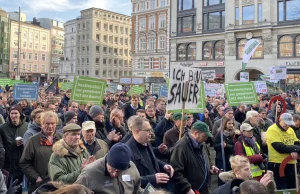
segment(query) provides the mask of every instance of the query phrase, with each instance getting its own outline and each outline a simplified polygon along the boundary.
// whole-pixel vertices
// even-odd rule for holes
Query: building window
[[[96,70],[95,72],[95,76],[99,76],[99,70]]]
[[[248,6],[244,6],[243,9],[243,24],[253,24],[255,20],[255,7],[254,5],[250,5]]]
[[[18,55],[18,51],[14,51],[13,54],[13,58],[16,59],[17,59]]]
[[[26,52],[23,52],[23,59],[26,59]]]
[[[195,27],[194,22],[195,16],[187,16],[189,17],[184,17],[178,18],[178,33],[184,33],[196,31],[194,29]]]
[[[146,2],[142,2],[141,5],[141,11],[145,11],[146,7]]]
[[[263,19],[262,18],[262,3],[259,3],[258,6],[258,22],[261,23]]]
[[[26,71],[26,64],[23,64],[23,71]]]
[[[225,45],[224,41],[217,41],[215,44],[215,50],[214,59],[219,60],[223,60],[225,57]]]
[[[32,42],[29,42],[29,48],[32,48],[33,45]]]
[[[29,53],[28,59],[31,60],[32,60],[32,53]]]
[[[180,11],[187,10],[195,8],[195,0],[179,0],[178,3],[178,10]]]
[[[177,60],[182,61],[186,61],[186,45],[184,44],[180,44],[179,46],[178,44],[177,51]]]
[[[34,65],[34,72],[37,72],[38,71],[37,66],[38,65]]]
[[[279,0],[278,3],[278,20],[281,21],[287,21],[298,20],[300,19],[299,8],[300,4],[300,0]]]
[[[153,37],[149,37],[148,41],[149,39],[149,45],[148,50],[154,50],[155,48],[155,38]]]
[[[204,6],[209,6],[214,5],[221,4],[225,3],[225,0],[203,0],[204,2]]]
[[[150,5],[150,9],[155,9],[155,0],[151,0]]]
[[[279,41],[279,57],[293,57],[294,50],[293,47],[294,47],[293,42],[293,38],[291,36],[285,35],[287,36],[282,36]]]
[[[263,41],[261,38],[254,38],[258,40],[259,40],[260,44],[254,53],[252,57],[254,59],[260,59],[264,57],[263,48],[264,50]],[[249,40],[245,39],[241,39],[238,43],[238,59],[242,59],[244,54],[244,48],[246,44]]]
[[[38,59],[38,55],[39,54],[35,53],[35,58],[36,62]]]
[[[296,38],[296,56],[299,57],[300,55],[300,36],[299,34]]]
[[[141,18],[140,21],[140,31],[145,31],[146,29],[146,19],[145,18]]]
[[[149,28],[150,30],[154,30],[155,28],[155,16],[151,16],[149,19]]]
[[[166,5],[166,0],[160,0],[160,5],[161,7],[165,7]]]
[[[140,38],[140,50],[146,50],[146,38]]]
[[[239,25],[239,9],[237,6],[235,9],[235,25]]]
[[[205,13],[203,17],[204,21],[204,30],[225,29],[225,11],[217,11],[219,12]]]
[[[213,58],[213,43],[211,42],[206,42],[203,47],[203,59],[208,60],[212,60]]]
[[[151,69],[154,69],[154,58],[153,57],[149,57],[149,67],[147,68]]]
[[[30,64],[29,63],[28,72],[29,70],[31,73],[32,68],[31,70],[32,65]]]
[[[167,15],[163,14],[159,16],[159,27],[162,28],[166,28],[166,16]]]
[[[160,36],[159,39],[159,49],[165,49],[165,40],[166,40],[165,36]]]

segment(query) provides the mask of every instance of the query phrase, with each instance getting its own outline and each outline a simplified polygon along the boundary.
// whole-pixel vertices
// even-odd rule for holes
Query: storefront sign
[[[287,67],[292,66],[300,66],[300,61],[294,61],[290,62],[286,62],[286,66],[289,66]]]
[[[215,70],[205,70],[203,71],[202,72],[202,80],[214,80],[216,78],[216,74]]]
[[[270,67],[270,79],[273,80],[285,80],[286,78],[287,71],[287,67],[285,66],[272,66],[274,67]]]
[[[143,85],[145,81],[145,78],[143,77],[120,77],[119,79],[119,83],[122,85]]]
[[[20,100],[24,99],[31,100],[37,100],[38,98],[38,86],[35,84],[15,84],[14,87],[14,91],[13,96],[14,100]]]
[[[256,104],[258,101],[256,90],[256,89],[253,82],[247,82],[243,83],[233,83],[225,84],[225,88],[226,94],[228,100],[228,104],[231,106],[237,106],[241,103],[250,104]]]
[[[216,66],[224,66],[224,62],[216,62],[216,64],[215,62]]]
[[[181,62],[180,65],[182,66],[189,67],[193,65],[193,62]]]

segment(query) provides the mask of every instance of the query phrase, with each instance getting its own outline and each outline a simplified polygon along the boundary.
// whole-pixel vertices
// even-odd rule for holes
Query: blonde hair
[[[31,114],[31,118],[34,119],[35,119],[37,114],[41,113],[45,110],[41,109],[36,109],[32,111]]]
[[[75,194],[83,194],[81,193],[92,194],[93,192],[91,190],[84,186],[79,184],[71,184],[73,185],[69,185],[61,186],[58,190],[51,192],[40,192],[43,194],[72,194],[70,193]]]
[[[55,118],[57,124],[58,122],[58,118],[57,114],[51,111],[46,111],[48,112],[43,112],[41,115],[41,124],[44,124],[45,120],[46,117],[50,117]]]
[[[235,156],[230,157],[229,161],[231,165],[232,170],[239,169],[246,165],[250,163],[248,158],[244,156],[237,155]]]

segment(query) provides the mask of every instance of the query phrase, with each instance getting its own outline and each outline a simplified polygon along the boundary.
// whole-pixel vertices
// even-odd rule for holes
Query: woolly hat
[[[122,143],[118,143],[114,145],[113,145],[107,155],[107,163],[112,167],[118,170],[124,171],[130,167],[131,154],[131,150],[130,149],[126,144]]]
[[[224,109],[224,115],[230,111],[232,111],[234,110],[230,107],[228,107]]]
[[[94,105],[94,106],[91,107],[89,111],[89,115],[93,118],[101,114],[105,114],[104,113],[103,109],[99,106]]]
[[[68,111],[64,113],[64,119],[65,123],[67,123],[72,119],[74,118],[76,114],[74,114],[76,113],[72,111]]]
[[[21,116],[23,113],[22,109],[19,105],[15,104],[17,105],[14,105],[10,108],[9,113],[13,110],[17,110]]]

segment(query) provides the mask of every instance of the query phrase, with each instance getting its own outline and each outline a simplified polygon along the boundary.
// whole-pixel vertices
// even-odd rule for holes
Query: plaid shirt
[[[41,132],[40,145],[45,146],[51,146],[58,140],[55,135],[54,133],[53,137],[53,143],[51,143],[48,139],[46,135],[42,130]]]

